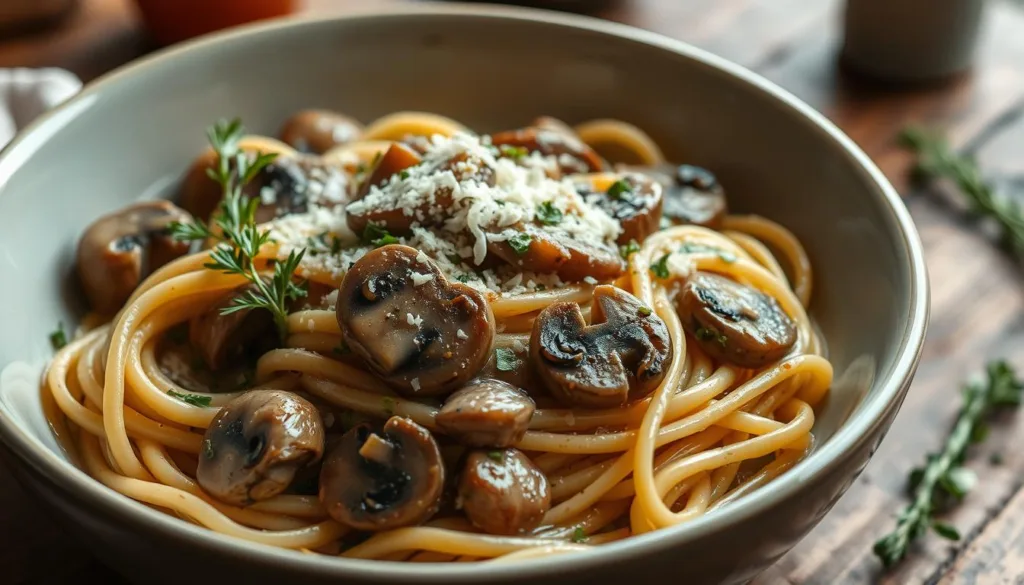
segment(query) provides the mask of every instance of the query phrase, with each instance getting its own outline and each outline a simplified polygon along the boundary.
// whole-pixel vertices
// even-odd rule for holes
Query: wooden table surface
[[[1024,426],[1011,417],[996,424],[988,441],[973,453],[967,465],[978,472],[980,482],[965,504],[945,516],[965,536],[959,544],[928,536],[896,571],[884,575],[870,551],[873,541],[891,527],[896,513],[904,505],[905,473],[939,445],[959,405],[959,381],[981,367],[990,357],[1003,356],[1024,369],[1024,295],[1022,266],[994,248],[991,239],[942,194],[910,192],[906,178],[909,157],[894,144],[894,135],[909,122],[945,128],[954,145],[975,155],[986,172],[1007,188],[1024,192],[1024,4],[993,0],[989,6],[978,63],[972,73],[939,85],[900,90],[876,88],[842,74],[836,64],[840,0],[623,0],[601,8],[598,14],[690,42],[759,72],[825,113],[861,145],[904,194],[924,241],[932,288],[932,319],[923,359],[912,388],[888,436],[863,474],[816,530],[755,582],[759,585],[779,583],[835,584],[1024,583],[1024,450],[1016,448],[1024,439]],[[126,0],[83,0],[80,9],[55,28],[0,42],[0,67],[66,67],[87,80],[152,49]],[[15,584],[125,583],[58,530],[14,481],[0,473],[0,582]],[[325,14],[392,0],[309,0],[306,10]]]

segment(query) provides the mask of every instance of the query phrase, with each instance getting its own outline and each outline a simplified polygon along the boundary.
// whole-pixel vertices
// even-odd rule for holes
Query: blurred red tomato
[[[286,15],[295,11],[298,5],[298,0],[135,0],[146,26],[156,40],[162,44],[169,44],[214,31],[249,22]]]

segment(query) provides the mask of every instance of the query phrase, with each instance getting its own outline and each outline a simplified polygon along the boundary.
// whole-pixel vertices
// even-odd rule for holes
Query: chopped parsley
[[[496,351],[496,366],[499,371],[508,372],[515,371],[519,364],[519,361],[514,351],[507,348],[498,348]]]
[[[193,406],[204,407],[210,406],[212,401],[212,397],[189,393],[180,393],[173,390],[168,390],[167,394],[175,398]]]
[[[629,257],[640,250],[640,246],[635,239],[631,239],[628,244],[619,247],[619,252],[621,257],[628,260]]]
[[[394,415],[395,411],[396,403],[394,399],[390,397],[383,397],[382,402],[383,408],[386,416],[390,417]]]
[[[529,234],[521,232],[511,237],[507,240],[510,246],[516,254],[521,255],[527,254],[532,238]]]
[[[697,243],[685,243],[680,247],[679,251],[683,253],[698,253],[703,252],[716,254],[723,261],[730,264],[735,262],[737,258],[734,253],[715,247]]]
[[[643,316],[650,316],[652,313],[652,309],[646,306],[641,306],[638,310],[639,314]]]
[[[504,457],[503,456],[503,452],[499,450],[492,450],[487,453],[488,458],[497,462],[502,462]]]
[[[369,223],[365,228],[361,239],[366,243],[379,247],[386,245],[398,243],[399,240],[388,232],[388,230],[383,227],[373,223]]]
[[[608,197],[613,200],[619,200],[625,195],[633,193],[633,189],[631,185],[623,179],[620,179],[611,184],[606,191]]]
[[[498,147],[501,155],[510,158],[517,160],[526,156],[530,153],[527,148],[520,146],[516,146],[505,144],[503,144]]]
[[[62,322],[58,322],[56,329],[50,333],[49,337],[50,343],[54,351],[60,350],[62,348],[68,343],[66,334]]]
[[[582,543],[587,542],[588,538],[582,526],[577,526],[574,531],[571,539],[573,543]]]
[[[545,201],[537,208],[536,217],[539,222],[545,225],[556,225],[561,222],[563,216],[563,212],[553,205],[552,201]]]
[[[695,332],[695,337],[701,341],[716,341],[725,348],[729,339],[724,334],[720,334],[712,328],[700,327]]]
[[[215,452],[212,443],[209,439],[205,439],[202,444],[202,450],[204,457],[208,460],[212,460],[215,456]]]
[[[456,278],[459,282],[463,283],[467,283],[471,280],[471,276],[468,274],[462,273],[464,274],[459,274]]]
[[[403,169],[398,173],[400,180],[404,180],[408,179],[410,175],[409,174],[408,170]]]
[[[655,263],[651,265],[650,269],[653,274],[659,278],[666,279],[669,277],[670,273],[667,263],[671,253],[667,253],[655,262]]]

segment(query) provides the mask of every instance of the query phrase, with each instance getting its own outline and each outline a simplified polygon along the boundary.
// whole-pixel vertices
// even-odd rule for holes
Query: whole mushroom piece
[[[551,498],[549,483],[544,473],[516,448],[490,451],[475,450],[468,454],[458,485],[459,503],[472,523],[490,534],[503,535],[516,535],[531,531],[538,526],[550,508]]]
[[[673,183],[667,186],[663,208],[663,216],[676,224],[691,224],[718,229],[727,213],[727,204],[724,192],[714,175],[706,169],[690,165],[680,165],[675,170]]]
[[[754,368],[766,366],[783,358],[795,344],[797,337],[795,324],[779,305],[775,299],[755,289],[719,275],[705,272],[696,272],[690,277],[677,298],[676,304],[684,329],[693,336],[703,349],[712,357],[741,367]]]
[[[587,325],[578,304],[566,302],[552,304],[543,310],[535,320],[531,341],[531,359],[539,376],[553,395],[567,405],[598,408],[621,406],[631,399],[642,397],[653,391],[665,376],[672,349],[666,325],[650,308],[628,292],[610,285],[602,285],[595,288],[592,309],[592,325]]]
[[[351,117],[329,110],[310,109],[299,111],[286,120],[279,133],[281,140],[301,152],[321,154],[337,146],[349,143],[359,138],[362,133],[362,125]]]
[[[465,445],[483,447],[507,447],[523,438],[535,409],[535,403],[525,391],[510,384],[493,378],[482,378],[472,381],[449,396],[435,418],[436,424],[446,433]]]
[[[205,433],[197,470],[197,481],[205,492],[225,503],[241,506],[268,499],[281,493],[291,485],[297,472],[319,460],[323,453],[325,437],[321,416],[313,405],[296,394],[277,390],[250,390],[223,406]]]
[[[192,221],[191,215],[167,201],[154,201],[135,204],[96,220],[87,229],[79,241],[76,256],[76,268],[92,310],[105,315],[113,314],[123,306],[137,286],[154,270],[189,251],[189,243],[175,240],[168,232],[168,226],[173,222],[187,223]]]
[[[189,341],[202,358],[204,363],[213,371],[220,370],[237,358],[256,348],[269,349],[274,347],[277,336],[273,318],[269,311],[261,309],[243,309],[224,314],[223,310],[236,305],[235,300],[256,289],[255,285],[248,284],[230,292],[211,308],[189,320]]]
[[[332,449],[324,461],[320,477],[319,497],[329,515],[339,522],[360,530],[377,531],[419,524],[437,512],[441,502],[445,474],[439,447],[428,430],[406,418],[392,416],[379,433],[370,424],[361,424],[348,431]]]
[[[348,347],[387,383],[404,394],[421,396],[443,394],[462,385],[477,374],[487,360],[493,343],[495,326],[490,306],[478,291],[462,283],[449,282],[433,261],[413,248],[400,245],[388,245],[369,252],[354,264],[346,274],[340,286],[336,308],[337,319]]]

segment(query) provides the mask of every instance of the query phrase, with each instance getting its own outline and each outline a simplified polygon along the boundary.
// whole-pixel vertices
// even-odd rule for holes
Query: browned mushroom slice
[[[531,341],[531,358],[540,377],[553,395],[567,405],[599,408],[623,405],[629,400],[644,396],[653,391],[665,376],[672,349],[666,325],[650,308],[628,292],[610,285],[595,287],[592,311],[592,325],[587,326],[578,304],[566,302],[552,304],[543,310],[535,321]]]
[[[222,310],[234,306],[237,300],[250,291],[255,290],[255,285],[249,284],[232,291],[214,306],[189,321],[189,341],[211,370],[217,371],[255,349],[268,350],[275,346],[276,330],[270,311],[255,309],[245,309],[222,315]]]
[[[312,109],[299,111],[288,119],[283,125],[279,134],[282,141],[302,152],[321,154],[334,147],[348,143],[358,139],[362,132],[362,125],[352,118],[333,111]]]
[[[535,408],[533,400],[521,389],[496,379],[481,378],[472,381],[449,396],[436,416],[436,423],[444,432],[469,446],[488,447],[507,447],[523,438]]]
[[[473,451],[469,453],[459,482],[459,501],[467,516],[474,525],[488,533],[499,535],[516,535],[531,531],[539,525],[551,505],[551,495],[547,478],[523,453],[515,449],[504,449],[491,451]]]
[[[522,270],[540,273],[557,273],[560,278],[570,282],[578,282],[589,276],[599,281],[606,281],[621,275],[624,269],[624,264],[618,252],[610,245],[586,243],[578,241],[567,235],[543,230],[534,226],[522,226],[512,229],[516,234],[502,241],[488,241],[488,251],[509,264]]]
[[[407,395],[433,395],[442,394],[460,386],[477,374],[487,360],[494,339],[494,320],[490,307],[480,293],[464,284],[448,281],[433,261],[413,248],[399,245],[388,245],[370,252],[357,261],[346,274],[339,288],[336,313],[345,341],[386,383]]]
[[[680,165],[676,170],[673,184],[666,189],[662,213],[664,217],[676,224],[691,224],[714,228],[718,228],[727,213],[727,206],[724,192],[713,174],[702,168],[689,165]]]
[[[409,233],[412,223],[416,218],[414,214],[407,214],[405,209],[396,201],[394,205],[387,204],[375,205],[371,208],[355,210],[362,206],[351,206],[347,209],[346,218],[349,227],[357,234],[364,234],[370,224],[384,227],[391,233],[397,235],[405,235]],[[393,143],[368,172],[366,178],[361,184],[355,199],[360,200],[366,197],[372,187],[381,185],[394,176],[400,176],[407,169],[422,163],[422,158],[408,146],[400,143]]]
[[[100,314],[110,315],[118,311],[141,281],[159,267],[189,252],[189,243],[174,240],[166,230],[172,222],[188,223],[193,219],[188,213],[166,201],[154,201],[135,204],[98,219],[91,224],[79,240],[76,253],[76,269],[91,307]]]
[[[339,522],[360,530],[379,531],[419,524],[431,517],[439,509],[444,483],[444,469],[438,444],[428,430],[405,418],[392,416],[379,434],[368,424],[358,425],[345,434],[325,459],[321,470],[319,497],[329,515]]]
[[[595,151],[571,134],[566,134],[561,131],[539,128],[525,128],[496,133],[491,136],[491,143],[502,152],[510,148],[522,148],[529,152],[537,151],[546,156],[550,155],[555,156],[562,174],[572,174],[601,171],[608,167]]]
[[[782,359],[796,342],[796,328],[791,318],[784,312],[775,299],[753,288],[716,274],[699,272],[692,274],[675,302],[684,327],[708,354],[719,360],[743,367],[752,368],[762,367]]]
[[[660,228],[663,201],[662,186],[652,179],[641,174],[630,173],[613,182],[602,192],[593,192],[589,184],[578,186],[586,202],[603,210],[620,224],[622,231],[616,241],[620,244],[626,244],[632,241],[641,242]]]
[[[529,126],[544,130],[557,132],[579,139],[574,129],[562,120],[549,116],[540,116],[532,121]]]
[[[312,404],[294,393],[276,390],[252,390],[241,395],[222,407],[205,433],[197,469],[197,481],[204,491],[222,502],[242,506],[271,498],[288,488],[299,470],[318,461],[324,450],[324,431],[320,414]]]

